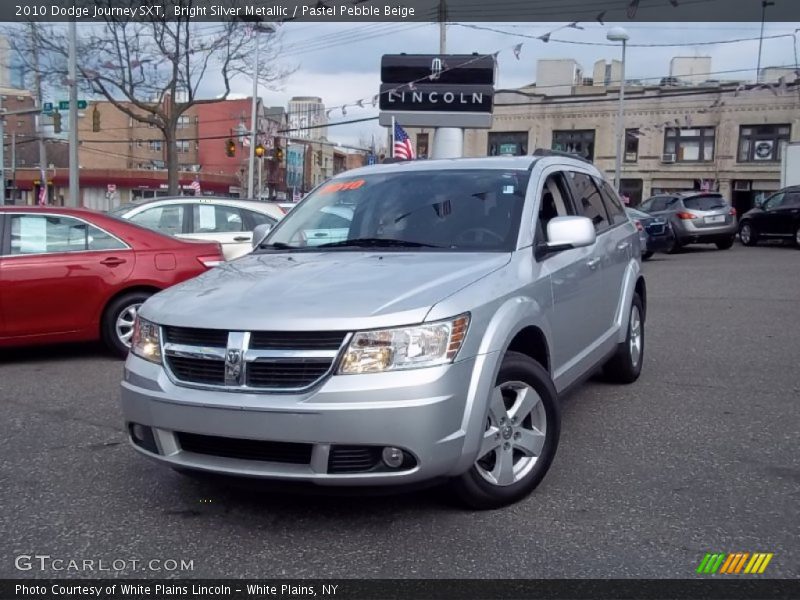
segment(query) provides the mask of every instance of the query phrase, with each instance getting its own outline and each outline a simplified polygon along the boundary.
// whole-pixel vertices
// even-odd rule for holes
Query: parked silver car
[[[639,236],[616,194],[591,163],[549,151],[526,157],[418,161],[368,167],[341,174],[303,200],[263,239],[257,230],[254,253],[152,297],[141,307],[122,383],[122,409],[133,448],[178,470],[334,485],[399,485],[448,478],[465,502],[476,508],[498,507],[526,497],[541,481],[555,456],[560,430],[559,395],[602,367],[608,379],[629,384],[638,378],[643,363],[646,290],[640,267]],[[321,210],[346,205],[351,219],[344,239],[320,245],[309,243]]]
[[[713,243],[721,250],[731,249],[738,229],[736,210],[722,195],[712,192],[680,192],[682,193],[653,196],[643,203],[638,209],[657,217],[662,217],[668,220],[674,235],[672,242],[667,251],[673,253],[679,251],[683,246],[694,243]]]

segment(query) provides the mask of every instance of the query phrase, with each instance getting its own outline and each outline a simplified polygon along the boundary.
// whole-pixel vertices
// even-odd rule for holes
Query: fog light
[[[384,463],[391,468],[397,468],[402,465],[404,457],[402,450],[395,447],[385,447],[382,452],[382,458]]]
[[[148,436],[148,432],[146,428],[138,423],[131,424],[131,432],[133,437],[138,441],[142,441],[146,440]]]
[[[129,430],[132,440],[135,445],[155,454],[160,454],[155,438],[153,429],[151,427],[135,423],[129,423]]]

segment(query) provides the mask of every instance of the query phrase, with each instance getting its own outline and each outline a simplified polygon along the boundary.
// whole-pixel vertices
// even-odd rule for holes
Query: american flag
[[[40,191],[38,200],[39,204],[43,206],[47,204],[48,196],[48,190],[46,181],[43,176],[42,183],[40,186]]]
[[[194,192],[196,196],[202,195],[201,194],[201,186],[199,180],[195,179],[190,185],[191,188]]]
[[[394,157],[408,160],[416,158],[415,156],[411,141],[407,133],[399,124],[395,123],[394,130]]]

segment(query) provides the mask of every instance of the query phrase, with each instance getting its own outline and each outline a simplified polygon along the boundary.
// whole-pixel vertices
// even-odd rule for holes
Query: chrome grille
[[[164,363],[176,384],[198,387],[209,387],[234,391],[267,390],[279,392],[300,391],[312,387],[331,372],[339,354],[349,338],[346,332],[245,332],[163,326],[162,330]]]

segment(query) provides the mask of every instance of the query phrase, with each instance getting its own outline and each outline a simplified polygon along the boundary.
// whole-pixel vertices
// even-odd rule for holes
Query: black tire
[[[649,260],[654,255],[654,251],[647,251],[642,254],[642,260]]]
[[[631,316],[628,321],[626,338],[624,342],[619,344],[615,353],[604,366],[603,373],[606,380],[614,383],[629,384],[634,382],[639,378],[644,358],[645,344],[645,314],[640,296],[635,294],[632,301]],[[633,314],[635,308],[638,312],[640,332],[640,346],[638,359],[634,363],[631,341],[632,334]]]
[[[680,252],[683,248],[683,244],[679,241],[677,237],[673,237],[669,246],[664,250],[668,254],[676,254]]]
[[[800,225],[798,225],[794,233],[793,243],[799,250],[800,248]]]
[[[526,497],[535,489],[545,476],[554,458],[559,441],[561,417],[557,393],[549,374],[539,363],[524,354],[508,351],[503,359],[496,382],[497,387],[507,382],[522,382],[532,387],[538,395],[544,409],[546,429],[545,440],[538,458],[529,472],[519,481],[506,485],[494,484],[485,479],[478,470],[477,462],[466,472],[452,481],[453,490],[462,503],[473,509],[483,510],[500,508],[516,502]],[[504,451],[498,447],[497,452]]]
[[[127,356],[129,348],[117,333],[116,327],[117,319],[125,312],[132,308],[142,304],[153,294],[146,292],[132,292],[123,295],[115,299],[106,307],[101,324],[101,330],[102,340],[113,353],[123,358]]]
[[[735,240],[735,236],[733,236],[729,239],[721,242],[717,242],[716,245],[719,250],[726,250],[731,249],[733,245]]]
[[[755,246],[758,242],[758,234],[755,228],[749,221],[741,222],[739,229],[739,237],[742,244],[746,246]],[[743,236],[743,231],[745,232]]]

